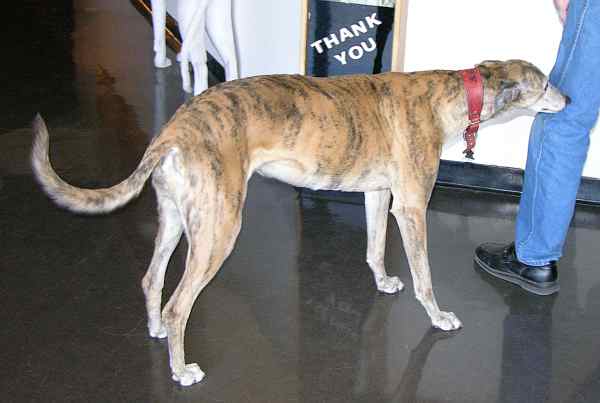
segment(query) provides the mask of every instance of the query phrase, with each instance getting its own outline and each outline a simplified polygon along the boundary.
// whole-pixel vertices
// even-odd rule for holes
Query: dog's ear
[[[495,101],[495,111],[499,111],[503,109],[508,105],[517,100],[521,94],[521,92],[518,86],[518,82],[506,80],[501,80],[499,84],[499,89]]]
[[[502,64],[502,61],[496,60],[486,60],[482,62],[479,64],[482,66],[492,66]]]

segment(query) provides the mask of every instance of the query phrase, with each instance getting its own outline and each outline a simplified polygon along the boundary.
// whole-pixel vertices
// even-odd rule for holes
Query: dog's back
[[[457,83],[449,72],[431,72],[411,75],[394,73],[371,76],[348,76],[333,78],[312,78],[301,76],[282,75],[258,77],[221,84],[192,99],[173,119],[173,133],[183,133],[181,141],[187,143],[194,141],[189,137],[198,137],[192,147],[184,147],[191,152],[228,160],[241,156],[250,173],[254,170],[294,185],[320,189],[349,190],[372,190],[389,185],[386,179],[393,157],[425,159],[435,157],[442,140],[439,134],[439,113],[449,101],[447,95]]]

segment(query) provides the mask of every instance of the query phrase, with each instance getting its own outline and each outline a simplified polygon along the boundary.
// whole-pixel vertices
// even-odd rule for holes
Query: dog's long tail
[[[48,195],[59,205],[75,212],[90,214],[108,213],[124,205],[140,193],[144,184],[161,158],[165,153],[167,146],[154,143],[147,149],[139,165],[131,175],[120,183],[109,188],[91,189],[78,188],[67,183],[59,177],[52,167],[49,157],[49,136],[47,126],[42,118],[38,113],[33,122],[34,138],[31,156],[31,160],[34,174]]]

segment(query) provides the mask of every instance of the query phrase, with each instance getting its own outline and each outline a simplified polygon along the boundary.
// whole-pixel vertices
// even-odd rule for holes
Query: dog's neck
[[[461,80],[461,86],[462,90],[449,102],[447,111],[441,114],[442,124],[445,136],[443,141],[444,149],[451,147],[459,143],[464,143],[465,141],[463,136],[466,129],[470,125],[469,116],[469,111],[467,98],[467,94],[462,85],[462,79],[457,76],[457,80]],[[485,123],[494,118],[496,113],[494,107],[495,94],[486,86],[484,81],[484,97],[483,108],[481,114],[481,123]]]
[[[460,142],[464,142],[463,135],[465,130],[469,124],[467,97],[466,93],[464,89],[454,97],[447,105],[447,110],[440,114],[441,118],[441,124],[444,129],[444,138],[443,143],[445,148],[453,146]]]

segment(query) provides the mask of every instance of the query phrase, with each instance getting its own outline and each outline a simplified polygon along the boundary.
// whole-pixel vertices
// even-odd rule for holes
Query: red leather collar
[[[480,126],[481,112],[482,112],[484,91],[483,82],[480,71],[477,67],[473,69],[461,70],[459,72],[463,79],[464,86],[467,96],[469,125],[463,134],[467,147],[463,152],[468,159],[474,159],[474,154],[473,150],[476,144],[476,136]]]

